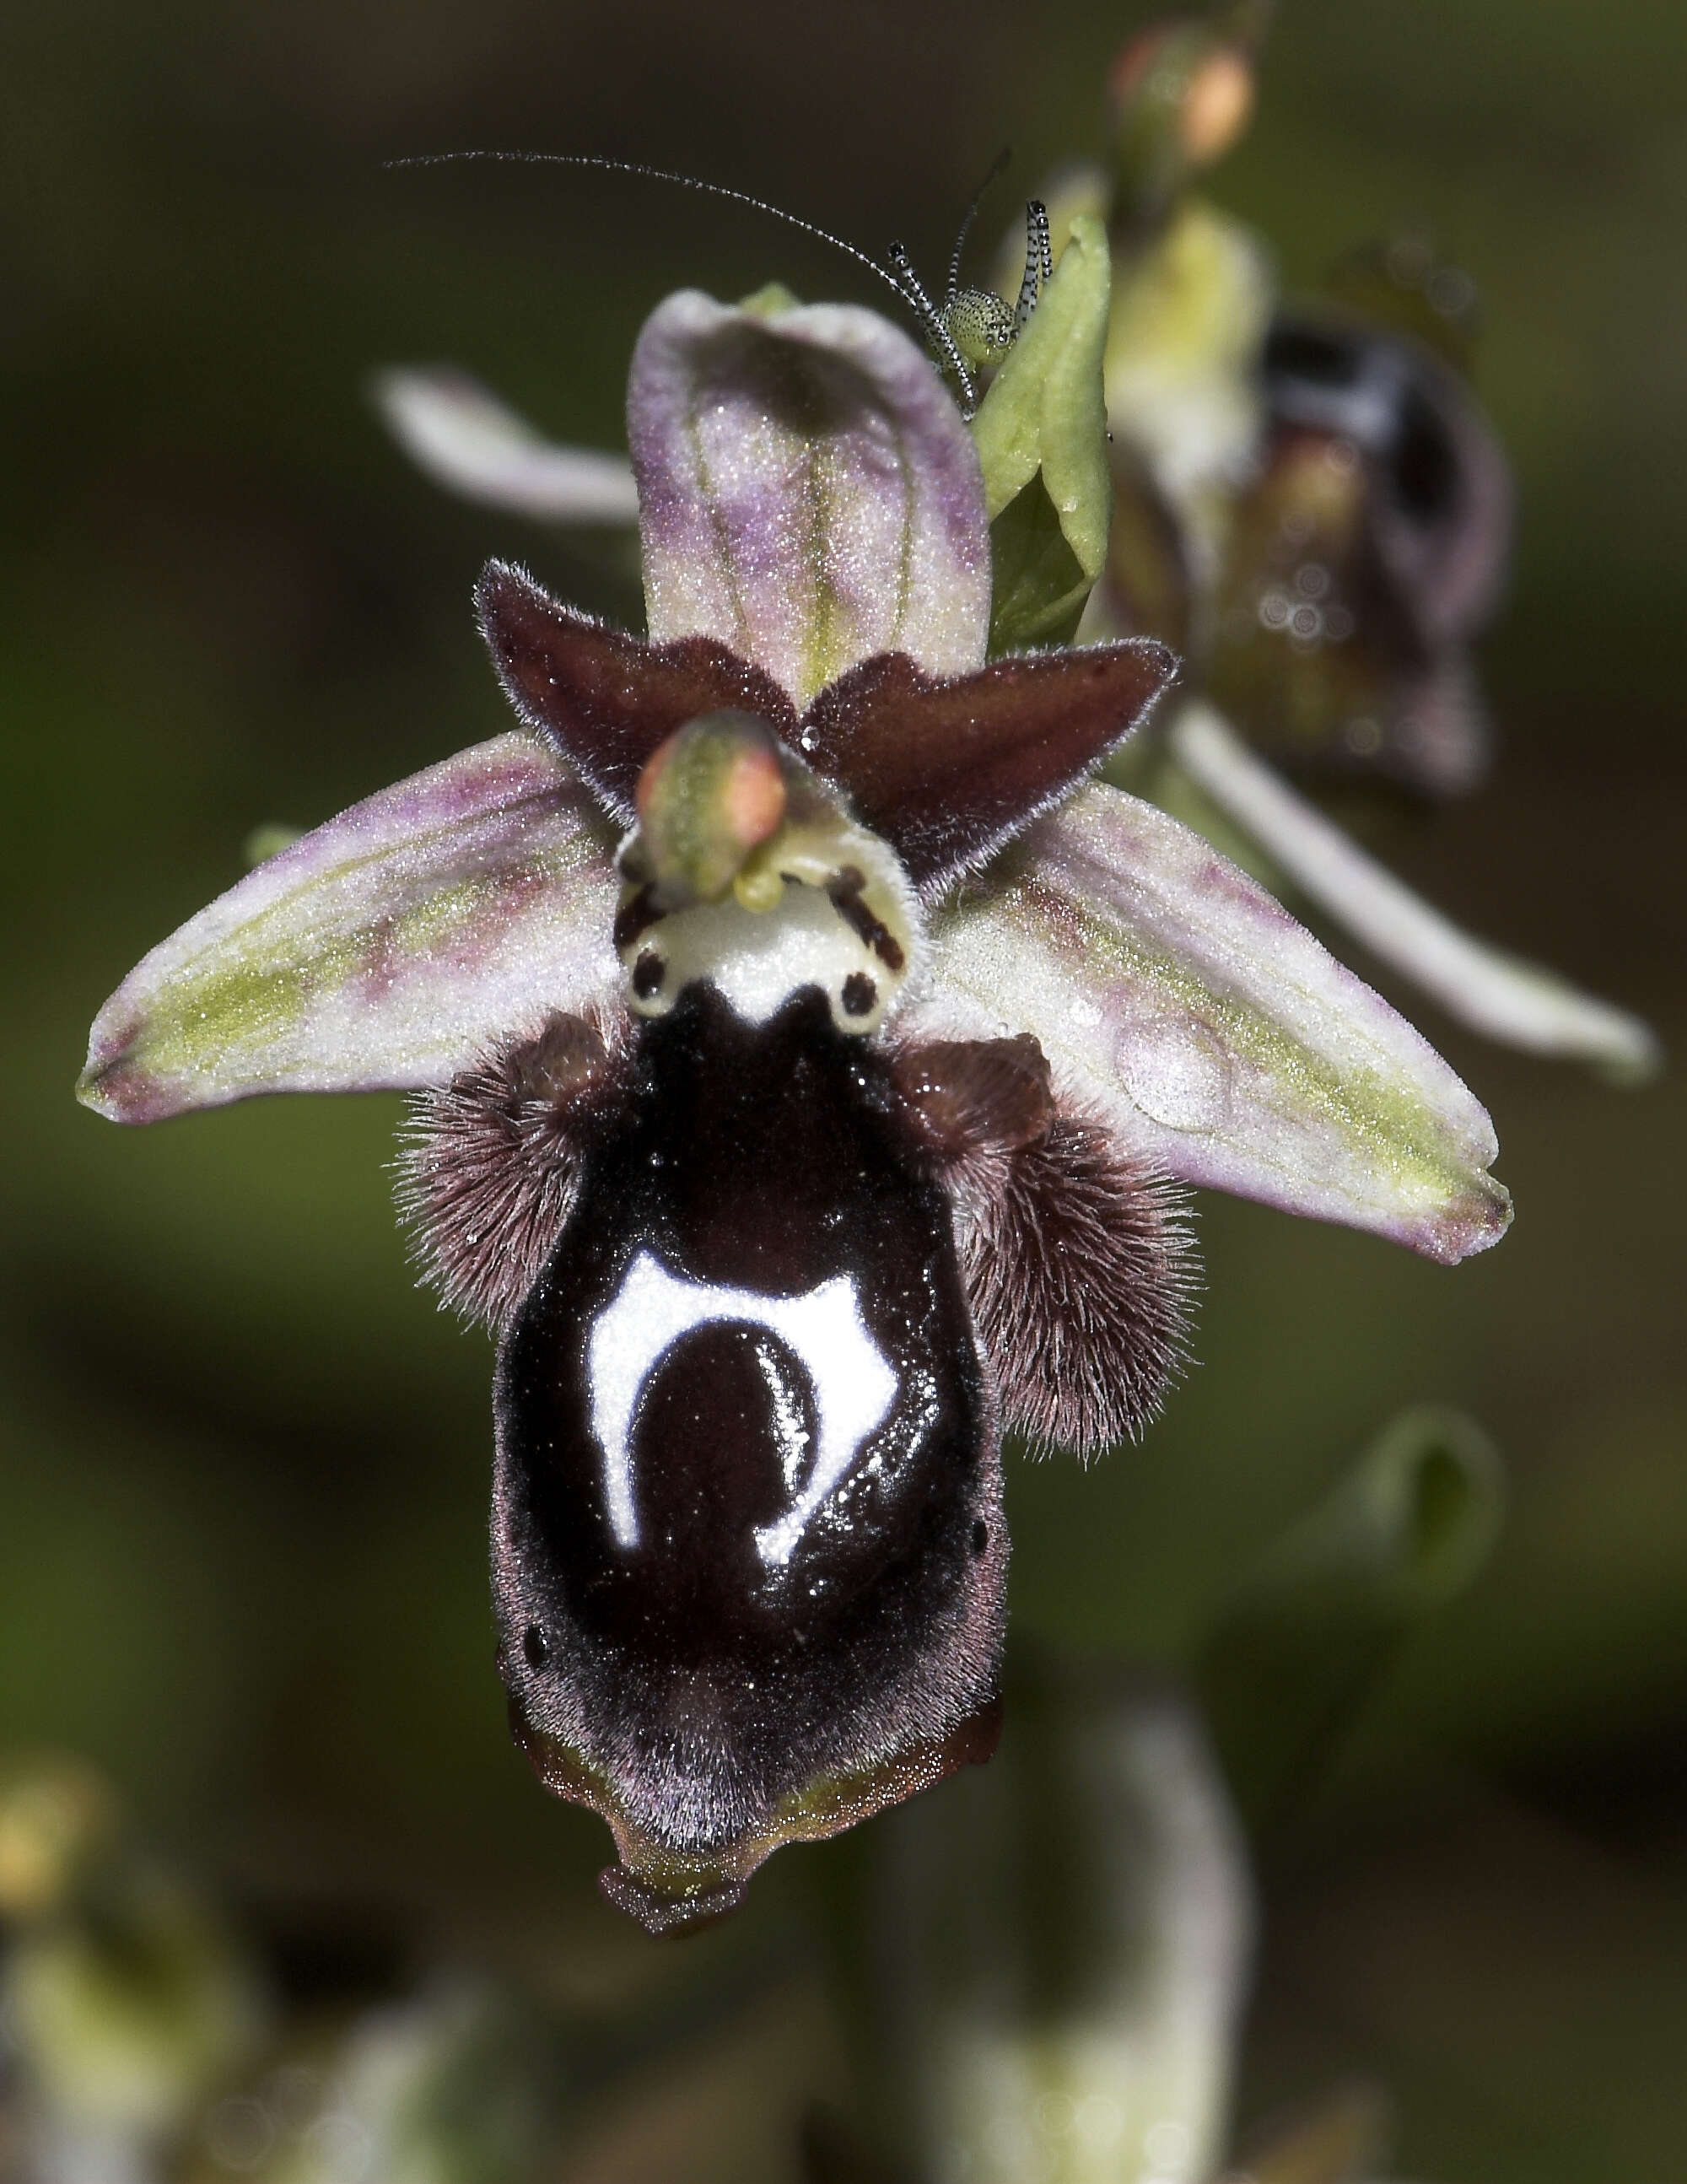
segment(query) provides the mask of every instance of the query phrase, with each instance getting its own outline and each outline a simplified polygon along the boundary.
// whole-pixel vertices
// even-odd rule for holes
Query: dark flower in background
[[[1188,663],[1184,697],[1157,722],[1160,768],[1141,783],[1195,822],[1239,833],[1273,883],[1300,894],[1474,1029],[1528,1051],[1583,1058],[1624,1082],[1651,1075],[1662,1056],[1648,1026],[1540,968],[1467,935],[1404,886],[1283,774],[1318,790],[1375,779],[1429,803],[1469,791],[1488,772],[1493,740],[1469,650],[1500,597],[1509,559],[1512,496],[1505,456],[1468,384],[1474,288],[1414,235],[1350,254],[1314,299],[1279,300],[1266,247],[1250,229],[1205,202],[1193,187],[1244,130],[1268,8],[1244,1],[1205,21],[1176,19],[1143,31],[1122,53],[1111,83],[1111,162],[1070,169],[1048,186],[1051,209],[1108,218],[1116,274],[1106,363],[1116,495],[1107,578],[1094,596],[1086,635],[1149,630],[1175,644]]]

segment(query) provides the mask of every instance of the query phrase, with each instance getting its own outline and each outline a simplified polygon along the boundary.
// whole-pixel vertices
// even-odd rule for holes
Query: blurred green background
[[[763,193],[875,249],[894,233],[936,268],[976,176],[1009,137],[1019,178],[1100,143],[1102,73],[1142,11],[989,0],[696,9],[671,0],[276,0],[250,5],[63,0],[4,11],[0,224],[6,927],[3,1453],[0,1457],[0,1742],[70,1745],[107,1766],[151,1835],[254,1904],[401,1958],[439,1937],[517,1949],[582,2002],[682,1986],[699,1958],[646,1942],[596,1903],[599,1824],[545,1800],[505,1737],[484,1574],[489,1353],[417,1294],[390,1215],[393,1100],[263,1102],[140,1134],[116,1131],[70,1100],[92,1011],[142,951],[235,877],[256,823],[303,824],[506,724],[467,611],[472,577],[494,550],[594,609],[628,611],[612,562],[554,532],[444,499],[385,441],[365,393],[378,364],[457,360],[560,438],[617,447],[626,359],[642,316],[682,282],[737,295],[767,279],[879,304],[846,263],[751,216],[623,181],[515,171],[383,172],[393,156],[481,144],[655,159]],[[1512,1476],[1508,1529],[1480,1583],[1411,1642],[1317,1809],[1261,1847],[1267,1923],[1240,2097],[1244,2119],[1351,2070],[1393,2089],[1402,2171],[1463,2184],[1673,2176],[1687,2166],[1687,1379],[1679,1300],[1686,1114],[1679,1077],[1634,1095],[1485,1047],[1384,981],[1491,1107],[1519,1217],[1500,1251],[1450,1273],[1362,1237],[1205,1200],[1199,1365],[1143,1448],[1098,1468],[1013,1466],[1014,1629],[1064,1647],[1176,1662],[1238,1572],[1402,1403],[1452,1401],[1484,1422]],[[1687,15],[1662,0],[1289,0],[1267,51],[1259,120],[1211,192],[1268,234],[1290,287],[1406,216],[1427,224],[1484,297],[1478,387],[1517,465],[1522,532],[1511,604],[1484,657],[1503,749],[1490,785],[1391,846],[1404,875],[1473,928],[1560,967],[1684,1039],[1681,735],[1687,460]],[[779,2176],[784,2127],[827,2049],[802,2005],[743,2018],[707,2070],[583,2140],[580,2176]],[[760,1881],[748,1930],[776,1948],[789,1908],[794,1851]]]

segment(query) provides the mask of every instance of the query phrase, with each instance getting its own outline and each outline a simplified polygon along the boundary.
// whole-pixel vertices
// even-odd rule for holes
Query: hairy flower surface
[[[1188,1251],[1173,1187],[1204,1184],[1384,1234],[1448,1264],[1496,1241],[1510,1218],[1488,1116],[1424,1040],[1249,878],[1166,814],[1091,776],[1172,680],[1172,655],[1149,638],[989,659],[992,512],[976,443],[925,357],[874,314],[767,295],[734,309],[688,291],[657,309],[634,351],[628,415],[644,557],[649,636],[623,634],[553,600],[522,571],[492,563],[477,592],[482,628],[521,727],[359,804],[275,855],[145,958],[97,1017],[80,1095],[113,1120],[142,1122],[265,1091],[403,1089],[420,1094],[404,1192],[426,1271],[448,1299],[498,1332],[493,1583],[515,1730],[547,1786],[602,1813],[621,1853],[605,1889],[657,1930],[728,1908],[771,1849],[839,1829],[990,1750],[1004,1613],[1003,1428],[1094,1451],[1143,1426],[1182,1351]]]

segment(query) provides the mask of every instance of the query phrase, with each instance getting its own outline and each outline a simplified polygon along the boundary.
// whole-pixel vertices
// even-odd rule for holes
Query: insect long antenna
[[[949,270],[945,300],[946,307],[952,308],[959,292],[960,268],[964,248],[983,199],[991,184],[1005,169],[1011,159],[1011,147],[1003,146],[976,190],[966,210],[952,250]]]
[[[942,358],[947,370],[954,376],[961,391],[962,415],[970,419],[976,410],[977,394],[970,370],[962,356],[943,313],[936,306],[918,278],[904,244],[893,241],[887,252],[899,290],[919,321],[928,343]]]
[[[482,149],[405,157],[384,163],[395,169],[471,163],[554,164],[610,172],[654,180],[755,209],[834,248],[862,265],[907,300],[912,300],[902,281],[866,253],[822,227],[767,201],[736,188],[649,164],[593,155]]]
[[[754,209],[835,248],[860,265],[894,291],[914,312],[926,339],[959,386],[963,415],[970,419],[976,410],[977,398],[973,379],[944,317],[916,276],[906,252],[899,242],[890,246],[888,267],[828,230],[747,192],[647,164],[593,155],[487,149],[408,156],[385,163],[389,168],[402,169],[470,163],[563,165],[650,179]],[[1005,150],[985,180],[992,179],[1008,157]],[[970,225],[977,198],[966,216]]]
[[[1053,266],[1050,224],[1046,206],[1039,200],[1027,202],[1026,261],[1020,292],[1014,312],[1015,330],[1022,332],[1038,302],[1040,290],[1052,277]]]

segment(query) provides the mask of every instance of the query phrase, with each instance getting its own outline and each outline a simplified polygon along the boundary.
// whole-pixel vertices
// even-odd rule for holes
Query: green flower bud
[[[1204,23],[1173,20],[1152,26],[1126,44],[1114,65],[1108,88],[1115,123],[1114,160],[1121,211],[1128,220],[1147,226],[1163,218],[1190,181],[1223,155],[1241,136],[1251,115],[1255,89],[1253,58],[1244,41]]]

